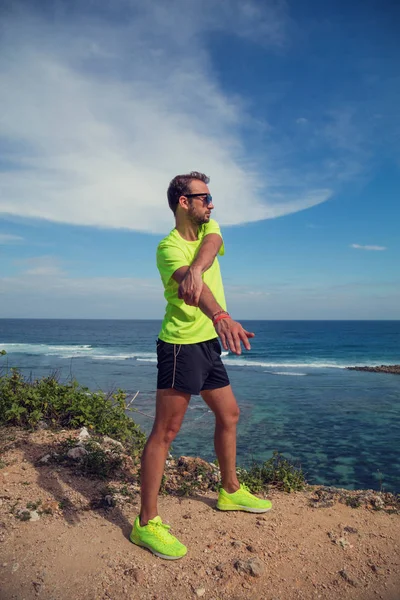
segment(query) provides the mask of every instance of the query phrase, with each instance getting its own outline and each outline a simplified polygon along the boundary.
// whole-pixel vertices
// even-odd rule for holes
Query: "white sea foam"
[[[58,357],[62,359],[81,358],[88,358],[101,361],[114,361],[135,360],[140,362],[157,363],[157,356],[156,352],[128,351],[118,350],[117,348],[99,347],[95,348],[88,344],[63,345],[57,344],[2,343],[0,341],[0,349],[4,349],[9,355],[16,354],[41,355]],[[307,373],[292,371],[296,369],[303,371],[307,369],[344,369],[349,363],[331,361],[289,362],[254,360],[248,359],[243,356],[238,357],[227,351],[222,351],[222,360],[227,366],[246,367],[270,369],[280,369],[280,371],[273,371],[274,374],[300,376]],[[370,366],[382,363],[378,361],[359,361],[359,364]],[[289,369],[284,373],[282,369]]]
[[[94,360],[101,360],[106,361],[104,360],[115,361],[127,360],[133,358],[135,358],[136,357],[132,354],[94,354],[90,357]]]
[[[294,372],[279,372],[264,371],[275,375],[294,376],[304,376],[308,375],[306,373]]]
[[[139,361],[152,362],[157,362],[157,357],[156,353],[140,352],[134,352],[127,354],[122,353],[120,354],[99,354],[91,356],[95,360],[122,360],[135,359]]]
[[[55,356],[66,359],[87,357],[96,360],[113,361],[133,359],[156,362],[156,353],[152,352],[117,352],[112,353],[108,351],[108,348],[94,348],[88,344],[67,345],[33,344],[9,343],[4,344],[0,342],[0,348],[5,350],[9,354],[23,354],[34,355]]]
[[[93,350],[91,346],[86,344],[80,345],[67,345],[63,346],[59,345],[43,344],[0,343],[0,347],[5,350],[8,354],[12,354],[16,353],[20,354],[41,355],[45,355],[65,357],[76,356],[78,355],[83,356],[90,354]]]
[[[335,362],[310,362],[292,363],[255,361],[243,359],[230,358],[223,361],[226,365],[246,367],[254,367],[277,368],[299,368],[303,369],[308,368],[332,368],[343,369],[348,365],[344,364],[339,364]]]

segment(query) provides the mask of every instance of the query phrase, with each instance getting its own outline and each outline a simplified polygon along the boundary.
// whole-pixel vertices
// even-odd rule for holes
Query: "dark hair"
[[[167,191],[167,195],[169,206],[175,215],[177,209],[179,198],[183,195],[190,193],[190,185],[191,181],[195,180],[199,180],[207,184],[210,182],[210,178],[203,173],[193,171],[188,174],[180,175],[175,176],[170,183]]]

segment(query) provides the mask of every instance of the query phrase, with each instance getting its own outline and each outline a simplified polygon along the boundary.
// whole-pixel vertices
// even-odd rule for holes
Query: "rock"
[[[334,532],[330,531],[329,533],[328,531],[328,536],[333,543],[343,548],[344,549],[353,547],[345,537],[337,537],[337,536]]]
[[[57,513],[59,509],[59,505],[58,502],[49,500],[44,502],[41,506],[41,511],[47,514],[53,514]]]
[[[104,502],[109,506],[112,507],[116,505],[115,501],[112,495],[106,495],[104,498]]]
[[[372,495],[369,499],[373,507],[377,509],[382,509],[385,505],[385,504],[382,498],[378,495]]]
[[[316,490],[315,489],[313,497],[310,498],[309,502],[310,506],[317,508],[329,508],[333,506],[335,502],[335,498],[338,491],[333,489],[327,488],[320,488]]]
[[[144,584],[146,582],[146,578],[144,572],[139,569],[140,568],[134,567],[128,569],[124,571],[124,575],[126,575],[131,576],[134,580],[134,581],[140,585]]]
[[[341,569],[343,570],[339,571],[339,575],[348,583],[354,587],[358,586],[357,585],[357,582],[349,576],[349,575],[345,569]]]
[[[196,476],[201,475],[212,474],[213,470],[208,462],[198,457],[191,457],[181,456],[178,460],[178,469],[182,474],[186,473],[188,475]]]
[[[358,366],[346,367],[346,369],[350,370],[363,371],[379,373],[400,374],[400,365],[381,365],[379,366]]]
[[[197,597],[202,597],[204,596],[206,592],[205,588],[199,588],[195,590],[195,593]]]
[[[86,427],[82,427],[78,435],[78,438],[81,442],[90,438],[90,435]]]
[[[262,527],[266,525],[266,523],[265,522],[260,520],[256,520],[256,526],[258,527]]]
[[[115,445],[123,449],[123,444],[120,442],[111,438],[108,436],[104,436],[103,439],[103,443],[106,444],[110,444]]]
[[[39,461],[40,463],[47,464],[51,458],[51,455],[49,454],[47,454],[43,456]]]
[[[254,553],[256,553],[256,548],[252,545],[247,545],[246,548],[249,552]]]
[[[371,563],[369,563],[369,565],[372,571],[377,574],[382,574],[383,572],[382,568],[375,564]]]
[[[349,547],[351,548],[352,546],[351,545],[345,537],[341,537],[336,541],[337,545],[339,545],[344,549],[348,548]]]
[[[84,456],[88,454],[88,452],[85,448],[78,446],[73,448],[72,448],[68,451],[67,456],[75,460],[78,460]]]
[[[12,573],[16,572],[19,568],[19,563],[15,563],[12,567]]]
[[[43,420],[39,420],[37,424],[37,428],[42,430],[50,428],[49,427],[48,423],[45,423],[47,422]]]
[[[344,529],[345,532],[349,533],[354,534],[358,533],[358,530],[356,528],[349,526],[345,526]]]
[[[234,564],[235,569],[242,574],[247,574],[253,577],[260,577],[265,569],[265,565],[260,559],[256,558],[245,560],[237,560]]]
[[[134,578],[136,583],[140,584],[140,585],[145,583],[146,579],[145,574],[141,571],[138,569],[134,569]]]
[[[38,521],[40,519],[40,515],[38,514],[36,510],[32,510],[31,512],[30,510],[30,520],[33,521]]]
[[[244,544],[243,542],[238,540],[235,540],[231,542],[231,545],[236,548],[240,548],[244,546]]]

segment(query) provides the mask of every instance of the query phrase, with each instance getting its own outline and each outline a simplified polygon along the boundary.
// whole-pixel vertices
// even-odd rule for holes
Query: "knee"
[[[232,411],[231,417],[232,423],[236,424],[235,425],[238,423],[240,415],[240,410],[238,406],[237,405],[234,411]]]
[[[227,428],[236,426],[238,422],[240,414],[240,410],[238,406],[236,406],[230,410],[225,413],[221,415],[217,418],[217,422],[222,426]]]
[[[158,428],[152,433],[157,439],[158,443],[169,447],[178,434],[180,427],[175,424],[171,424],[165,427]]]

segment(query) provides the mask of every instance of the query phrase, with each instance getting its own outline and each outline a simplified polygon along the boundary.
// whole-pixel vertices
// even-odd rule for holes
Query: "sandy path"
[[[102,492],[106,483],[80,477],[64,467],[51,465],[38,466],[37,461],[55,441],[56,436],[48,432],[17,435],[15,440],[7,440],[3,429],[3,467],[0,471],[0,600],[93,600],[151,599],[166,600],[197,598],[226,600],[244,599],[287,600],[316,598],[338,600],[400,599],[400,516],[362,507],[354,509],[339,502],[328,508],[314,508],[309,505],[312,491],[290,494],[272,491],[273,511],[261,516],[239,513],[221,513],[214,509],[217,494],[213,492],[189,498],[160,497],[160,513],[190,550],[186,558],[178,561],[164,561],[128,542],[132,520],[138,511],[138,493],[108,509],[93,509],[93,502]],[[14,516],[19,509],[40,499],[50,514],[41,514],[37,521],[22,521]],[[251,570],[253,574],[241,573],[241,568]]]

